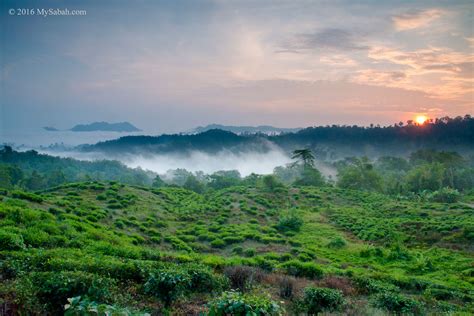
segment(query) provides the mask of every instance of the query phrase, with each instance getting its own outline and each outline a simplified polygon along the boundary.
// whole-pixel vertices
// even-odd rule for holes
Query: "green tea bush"
[[[347,243],[345,239],[341,237],[337,237],[333,239],[326,245],[330,248],[339,249],[345,247]]]
[[[0,230],[0,249],[3,250],[20,250],[25,248],[24,240],[23,239],[22,235],[10,232]]]
[[[44,247],[49,246],[50,237],[48,233],[47,233],[42,229],[37,228],[39,227],[31,227],[26,230],[22,233],[24,241],[25,244],[29,246],[36,247]]]
[[[243,251],[244,256],[248,257],[252,257],[255,256],[256,252],[257,251],[253,248],[248,248]]]
[[[280,216],[279,220],[276,226],[277,229],[282,232],[293,231],[299,231],[304,222],[302,218],[294,212],[290,212],[281,216]]]
[[[229,315],[240,316],[254,315],[259,316],[264,316],[283,315],[284,311],[282,307],[276,302],[267,297],[248,294],[242,294],[239,292],[229,291],[223,293],[221,296],[208,303],[209,309],[208,316],[225,316]]]
[[[200,293],[208,293],[221,290],[225,285],[225,279],[213,273],[210,268],[202,265],[194,264],[184,264],[180,266],[174,265],[151,272],[144,286],[145,292],[155,296],[161,300],[166,306],[170,306],[175,300],[187,294],[195,292]]]
[[[191,292],[206,293],[210,293],[223,290],[221,289],[226,286],[227,280],[223,276],[215,274],[210,267],[199,264],[195,264],[191,263],[185,265],[181,268],[186,270],[186,272],[189,276],[191,281],[191,286],[189,290]]]
[[[226,246],[226,242],[224,240],[220,239],[216,239],[214,240],[210,243],[212,247],[217,248],[222,248]]]
[[[78,296],[67,299],[68,303],[64,307],[64,316],[106,316],[110,315],[133,316],[148,316],[151,314],[142,312],[132,311],[127,308],[118,307],[114,305],[102,304],[92,301],[85,297]]]
[[[241,246],[237,246],[233,248],[232,249],[232,253],[235,254],[239,255],[243,253],[243,247]]]
[[[414,314],[419,315],[422,309],[422,306],[419,302],[415,300],[397,293],[387,292],[383,292],[376,295],[372,305],[379,308],[385,309],[391,312],[406,314]]]
[[[191,247],[190,247],[182,240],[174,236],[167,236],[163,239],[167,242],[168,242],[172,245],[173,249],[178,250],[189,252],[191,252],[193,251]]]
[[[304,277],[312,279],[319,279],[323,277],[323,272],[321,268],[315,264],[310,262],[302,262],[298,260],[291,260],[280,264],[279,267],[284,270],[287,274],[299,277]]]
[[[315,315],[321,312],[326,311],[330,312],[339,310],[342,306],[344,302],[344,299],[341,291],[328,288],[308,287],[304,289],[303,298],[300,306],[304,311],[310,315]]]
[[[384,292],[399,292],[400,290],[398,287],[390,283],[385,283],[385,282],[366,277],[358,277],[354,279],[354,283],[360,293],[365,294],[372,294]]]
[[[33,293],[40,301],[48,306],[48,310],[57,312],[62,311],[63,306],[67,303],[67,298],[80,295],[86,295],[94,300],[103,301],[108,301],[110,298],[110,289],[115,285],[112,280],[99,277],[97,275],[80,272],[37,272],[30,275],[31,284],[33,285]]]
[[[184,271],[171,270],[169,271],[160,271],[156,273],[152,273],[149,277],[147,281],[144,286],[145,293],[156,296],[158,298],[168,307],[177,299],[183,296],[190,287],[191,285],[191,279],[188,274]]]
[[[42,196],[33,193],[25,192],[16,190],[11,193],[12,197],[38,203],[42,203],[44,200]]]

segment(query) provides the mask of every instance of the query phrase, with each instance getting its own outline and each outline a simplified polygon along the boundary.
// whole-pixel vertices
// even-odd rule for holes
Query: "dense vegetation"
[[[474,309],[474,278],[473,271],[474,218],[471,163],[455,153],[424,150],[413,153],[409,160],[387,157],[373,163],[363,158],[353,158],[335,163],[340,173],[336,183],[327,182],[315,167],[311,150],[295,150],[296,163],[276,170],[275,175],[241,177],[235,172],[222,172],[206,177],[201,174],[188,175],[181,188],[161,182],[154,187],[125,185],[119,182],[89,181],[66,184],[38,192],[23,191],[17,184],[2,190],[0,206],[0,306],[3,314],[109,314],[134,315],[170,313],[180,315],[246,315],[315,314],[323,312],[354,314],[383,314],[387,312],[414,314],[472,313]],[[437,173],[421,171],[427,168],[439,168]]]
[[[107,160],[97,161],[81,161],[69,158],[61,158],[39,153],[33,150],[22,152],[14,151],[10,146],[4,146],[0,151],[0,188],[11,188],[18,187],[29,190],[39,190],[67,183],[73,182],[95,180],[116,180],[126,184],[143,185],[148,185],[152,184],[154,174],[140,169],[132,169],[128,168],[120,162]]]
[[[462,117],[451,118],[446,117],[427,122],[421,125],[409,121],[405,124],[401,122],[392,126],[376,126],[372,125],[368,127],[354,126],[323,126],[306,128],[293,133],[286,133],[274,136],[263,134],[237,135],[233,133],[217,129],[210,130],[194,135],[131,136],[126,136],[118,139],[85,146],[80,150],[113,153],[149,152],[154,153],[181,153],[196,150],[207,152],[216,152],[224,149],[235,151],[267,151],[273,149],[269,144],[280,147],[287,152],[303,147],[308,147],[318,154],[318,158],[331,159],[338,159],[352,155],[406,154],[421,148],[433,148],[447,150],[454,150],[472,153],[472,147],[474,143],[474,119],[469,114]]]

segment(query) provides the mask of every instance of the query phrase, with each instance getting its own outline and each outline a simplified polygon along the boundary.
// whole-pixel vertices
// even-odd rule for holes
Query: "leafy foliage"
[[[268,315],[283,315],[283,310],[281,306],[267,297],[248,294],[242,294],[238,292],[230,291],[229,292],[225,292],[218,298],[209,303],[209,316],[217,316],[234,315],[238,316],[257,315],[261,316]]]
[[[341,308],[344,301],[343,296],[341,292],[337,290],[326,288],[309,287],[304,289],[304,293],[303,297],[302,306],[308,314],[313,315],[317,314],[324,311],[333,311],[337,310]]]

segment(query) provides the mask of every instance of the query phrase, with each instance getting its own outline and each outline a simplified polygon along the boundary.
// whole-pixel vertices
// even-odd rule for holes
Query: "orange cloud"
[[[474,90],[472,77],[474,66],[474,56],[470,54],[453,51],[447,48],[431,48],[412,51],[404,51],[392,48],[379,46],[370,49],[368,57],[375,61],[378,69],[367,69],[358,71],[353,77],[354,82],[374,85],[400,88],[425,92],[430,96],[445,99],[458,100],[461,102],[469,100],[472,105],[472,97]]]

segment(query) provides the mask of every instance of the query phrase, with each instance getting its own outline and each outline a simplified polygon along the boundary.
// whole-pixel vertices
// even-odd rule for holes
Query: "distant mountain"
[[[260,134],[258,133],[269,135],[277,135],[283,133],[290,133],[297,132],[303,128],[280,128],[266,125],[256,126],[229,126],[217,124],[212,124],[202,127],[202,126],[195,128],[188,132],[188,134],[196,134],[204,132],[211,130],[216,129],[227,131],[237,134]]]
[[[76,125],[69,130],[76,132],[83,132],[102,131],[125,132],[136,132],[141,130],[136,127],[128,122],[111,123],[105,122],[96,122],[89,124],[82,124]]]
[[[238,135],[234,133],[217,129],[207,131],[197,134],[181,134],[153,136],[127,136],[121,137],[115,140],[105,141],[92,145],[83,145],[78,148],[82,151],[98,151],[112,153],[169,153],[173,152],[178,153],[184,153],[196,150],[208,152],[217,152],[224,149],[232,151],[257,151],[264,152],[269,150],[269,142],[256,135]]]
[[[43,129],[47,131],[51,131],[54,132],[59,131],[59,130],[53,127],[43,127]]]

